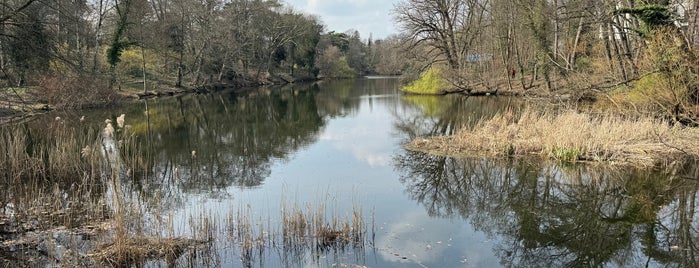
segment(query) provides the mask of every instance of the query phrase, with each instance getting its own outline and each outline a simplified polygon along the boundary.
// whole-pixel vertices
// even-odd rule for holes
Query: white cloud
[[[333,142],[335,147],[339,150],[344,151],[349,151],[355,159],[359,160],[367,164],[371,167],[385,167],[390,165],[392,160],[390,153],[391,152],[384,147],[388,146],[383,142],[383,139],[373,139],[375,132],[369,129],[355,128],[344,129],[338,133],[333,133],[332,131],[328,130],[320,135],[319,139]],[[356,144],[355,139],[360,139],[365,142],[357,143]]]
[[[311,14],[315,13],[318,7],[320,0],[308,0],[305,8],[306,12],[311,13]]]
[[[326,25],[328,31],[344,32],[351,29],[358,30],[363,38],[368,38],[371,33],[376,38],[382,38],[387,36],[396,32],[392,18],[391,12],[394,3],[399,2],[397,0],[372,1],[364,0],[289,0],[286,2],[296,8],[310,14],[318,15]]]

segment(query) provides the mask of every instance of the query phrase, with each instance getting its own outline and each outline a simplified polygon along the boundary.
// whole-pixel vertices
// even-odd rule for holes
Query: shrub
[[[331,76],[335,78],[353,78],[355,77],[355,73],[353,69],[348,65],[347,59],[344,55],[343,56],[339,58],[339,60],[334,63],[333,72]]]
[[[131,48],[124,50],[121,55],[120,61],[118,65],[119,72],[121,76],[142,78],[143,74],[143,56],[140,47],[131,47]],[[159,75],[158,70],[162,69],[163,64],[162,62],[162,58],[158,57],[158,53],[148,49],[144,50],[146,65],[146,71],[148,76]]]
[[[37,99],[54,107],[62,109],[79,108],[94,106],[107,105],[119,100],[121,97],[108,87],[107,83],[98,77],[76,76],[78,77],[46,75],[40,79],[38,88],[33,93]]]
[[[416,94],[435,95],[440,94],[444,94],[449,87],[447,82],[442,76],[442,71],[436,67],[432,67],[427,70],[421,74],[419,79],[403,87],[402,91],[409,93]]]
[[[635,84],[635,90],[644,95],[653,103],[652,109],[663,112],[668,116],[678,119],[688,116],[693,106],[699,105],[699,69],[696,64],[697,58],[687,44],[673,28],[668,27],[656,30],[648,38],[648,47],[644,52],[640,65],[643,69],[652,70],[652,74],[642,78]]]

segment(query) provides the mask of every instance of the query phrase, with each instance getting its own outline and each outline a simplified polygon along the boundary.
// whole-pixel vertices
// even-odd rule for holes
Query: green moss
[[[409,93],[416,94],[434,95],[439,94],[444,94],[448,88],[448,83],[441,75],[441,69],[434,67],[432,67],[426,71],[422,73],[419,79],[402,88],[402,91]]]

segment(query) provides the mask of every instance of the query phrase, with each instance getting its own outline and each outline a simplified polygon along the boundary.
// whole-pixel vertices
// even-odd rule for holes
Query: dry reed
[[[680,126],[672,126],[667,122],[649,117],[629,118],[614,116],[597,116],[571,111],[566,111],[561,113],[528,111],[524,110],[518,118],[513,111],[509,110],[491,119],[480,121],[474,128],[464,129],[452,136],[444,136],[427,139],[416,139],[405,147],[412,150],[456,156],[473,155],[496,156],[537,156],[573,162],[580,161],[588,161],[647,166],[667,164],[676,159],[699,157],[699,129]]]
[[[126,170],[138,169],[148,166],[149,160],[143,160],[141,149],[125,124],[125,115],[117,117],[117,129],[111,124],[111,120],[105,121],[106,128],[86,124],[83,119],[67,122],[59,116],[39,127],[32,127],[28,124],[6,125],[0,127],[0,200],[0,229],[1,251],[13,248],[34,251],[41,245],[47,245],[47,256],[22,260],[26,266],[53,266],[58,258],[62,264],[98,264],[114,266],[142,265],[144,261],[163,258],[170,264],[191,248],[207,242],[207,240],[163,237],[148,237],[142,234],[145,224],[141,210],[142,204],[125,199],[121,179],[129,174]],[[56,232],[67,236],[99,236],[99,241],[106,241],[103,246],[86,249],[73,245],[61,244],[70,254],[61,254],[50,246],[56,244]],[[206,222],[201,224],[201,237],[211,237],[213,228]],[[72,261],[59,255],[73,255]]]
[[[284,260],[292,260],[292,262],[303,262],[304,256],[317,256],[324,252],[343,252],[349,250],[359,251],[363,250],[368,241],[367,236],[368,229],[361,209],[354,208],[343,217],[333,213],[328,215],[326,206],[323,202],[316,205],[307,204],[303,207],[296,205],[290,205],[283,201],[280,220],[281,224],[280,229],[272,226],[270,218],[265,221],[262,217],[255,221],[251,216],[251,209],[249,205],[244,208],[239,208],[237,212],[229,214],[228,221],[228,229],[233,239],[241,251],[241,258],[244,263],[252,263],[256,256],[263,258],[266,249],[276,249],[282,252]],[[362,254],[353,254],[359,256]]]
[[[208,217],[202,214],[200,223],[190,218],[191,231],[195,238],[152,236],[143,235],[147,224],[146,214],[142,200],[130,198],[131,194],[124,191],[121,179],[130,178],[132,169],[141,170],[149,166],[147,158],[144,154],[143,149],[125,124],[125,115],[121,114],[117,119],[117,130],[113,127],[111,119],[105,121],[106,126],[103,131],[105,141],[101,146],[108,163],[108,178],[105,182],[110,190],[106,191],[110,196],[114,226],[114,235],[110,242],[92,251],[88,256],[93,258],[99,264],[117,267],[143,266],[147,261],[165,260],[169,266],[174,265],[181,255],[195,250],[200,246],[211,242],[214,231],[217,227],[210,222]],[[169,232],[171,236],[174,232],[171,228],[172,224],[172,219],[164,224],[161,220],[155,231],[157,233],[161,232],[162,225],[169,226]],[[161,211],[149,212],[157,215],[161,214]]]
[[[21,233],[26,229],[49,229],[56,226],[65,226],[70,228],[102,220],[106,217],[106,209],[100,199],[100,195],[103,189],[99,179],[102,174],[103,161],[101,154],[92,154],[88,148],[100,142],[99,130],[81,125],[75,128],[65,127],[63,119],[56,117],[39,130],[32,129],[27,125],[8,125],[0,127],[0,173],[4,181],[0,186],[0,204],[4,208],[12,207],[12,213],[0,213],[0,226],[17,234]]]
[[[193,250],[203,242],[195,240],[182,238],[160,238],[138,237],[129,237],[129,239],[119,240],[98,249],[93,253],[86,255],[94,259],[100,264],[115,267],[129,267],[135,265],[143,265],[147,260],[160,259],[165,259],[168,265],[173,265],[178,258],[189,250]]]
[[[282,214],[282,233],[283,243],[288,246],[299,246],[308,245],[318,249],[341,248],[348,246],[364,246],[367,229],[363,216],[362,210],[354,208],[349,214],[342,218],[336,214],[328,215],[324,204],[320,204],[315,207],[308,204],[305,210],[297,206],[289,207],[283,205]]]

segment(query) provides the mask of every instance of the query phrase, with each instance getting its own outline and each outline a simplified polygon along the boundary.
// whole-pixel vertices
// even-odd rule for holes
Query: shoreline
[[[676,125],[672,126],[666,121],[643,116],[632,118],[610,115],[592,115],[571,110],[566,110],[559,112],[548,112],[534,111],[529,107],[520,113],[509,110],[499,114],[491,119],[481,121],[471,129],[465,128],[450,136],[443,136],[416,138],[403,147],[408,150],[451,157],[534,158],[572,163],[599,163],[611,165],[642,167],[654,167],[668,165],[676,161],[689,160],[699,160],[699,149],[695,146],[699,138],[699,128],[695,128]]]
[[[242,81],[226,83],[214,83],[205,85],[198,87],[177,87],[164,84],[159,84],[151,89],[145,91],[134,88],[130,88],[119,90],[114,89],[113,96],[115,98],[103,103],[94,102],[84,103],[74,107],[55,107],[48,103],[39,100],[35,95],[41,93],[35,93],[33,88],[27,88],[28,93],[24,93],[22,97],[16,96],[10,96],[16,94],[5,92],[6,96],[0,96],[5,101],[0,108],[0,125],[10,124],[26,120],[38,115],[62,109],[69,110],[76,110],[115,106],[134,101],[191,94],[206,94],[228,90],[238,93],[253,90],[257,88],[269,86],[280,86],[300,84],[315,83],[321,80],[313,80],[311,81],[302,79],[298,81],[268,82],[247,83],[250,81]]]

